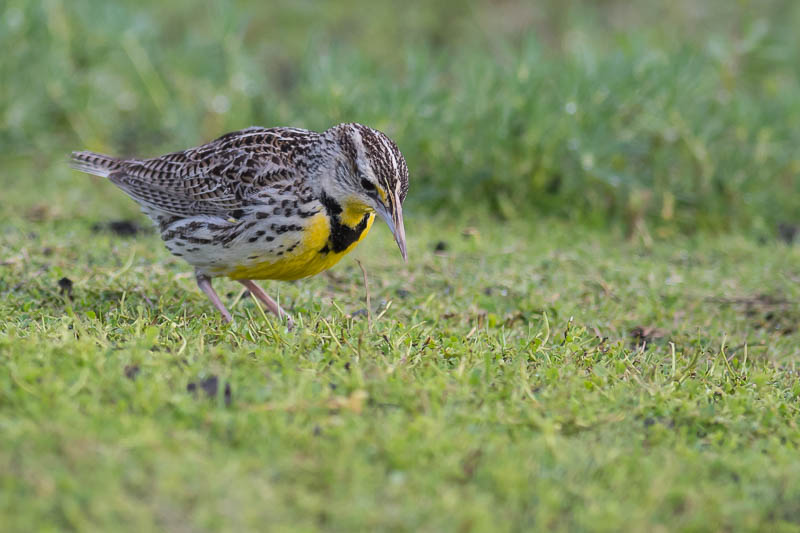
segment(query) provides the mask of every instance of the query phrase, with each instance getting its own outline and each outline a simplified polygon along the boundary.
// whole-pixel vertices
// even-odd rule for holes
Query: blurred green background
[[[265,529],[355,531],[797,531],[800,523],[800,282],[800,246],[780,245],[800,224],[800,1],[730,0],[355,1],[200,2],[185,0],[0,0],[0,531],[257,531]],[[286,333],[230,280],[215,284],[237,320],[224,327],[182,259],[170,256],[154,231],[127,240],[107,222],[129,218],[147,225],[136,204],[112,185],[67,168],[67,154],[76,148],[143,157],[183,149],[250,125],[290,125],[320,130],[342,121],[361,121],[391,134],[407,157],[412,183],[405,207],[411,261],[404,265],[384,224],[335,269],[303,282],[264,284],[300,325]],[[351,258],[364,258],[366,277]]]
[[[359,121],[384,130],[397,141],[408,160],[413,180],[406,211],[454,216],[489,213],[502,219],[558,216],[593,225],[621,225],[631,230],[642,223],[662,236],[702,229],[773,235],[780,224],[797,224],[800,212],[800,3],[793,1],[540,1],[410,1],[402,3],[281,1],[259,2],[5,0],[0,8],[0,183],[5,190],[0,212],[46,205],[52,216],[100,216],[137,208],[122,196],[94,190],[93,182],[65,168],[65,153],[82,148],[127,155],[154,155],[194,145],[249,125],[289,125],[321,130],[341,121]]]

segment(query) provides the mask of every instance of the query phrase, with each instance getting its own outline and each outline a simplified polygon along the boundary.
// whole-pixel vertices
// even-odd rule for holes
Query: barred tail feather
[[[113,172],[122,166],[122,161],[113,157],[97,153],[85,151],[71,153],[70,166],[74,169],[94,175],[102,177],[107,177]]]

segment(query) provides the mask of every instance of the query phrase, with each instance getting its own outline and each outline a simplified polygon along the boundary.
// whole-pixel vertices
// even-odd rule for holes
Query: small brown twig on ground
[[[370,332],[372,329],[371,299],[368,284],[367,274],[365,269],[360,261],[356,260],[357,263],[362,272],[363,276],[364,285],[366,293],[366,305],[367,311],[368,325]]]

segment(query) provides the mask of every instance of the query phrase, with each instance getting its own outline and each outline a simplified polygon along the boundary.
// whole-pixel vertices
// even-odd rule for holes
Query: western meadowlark
[[[310,276],[332,267],[369,232],[376,212],[385,220],[393,234],[403,258],[407,259],[402,207],[408,188],[408,167],[396,144],[381,132],[354,122],[335,126],[322,133],[288,127],[270,128],[253,127],[226,134],[208,144],[150,159],[123,159],[86,151],[72,153],[72,166],[78,170],[107,178],[140,204],[143,212],[156,224],[169,251],[194,266],[197,283],[228,323],[232,317],[212,287],[211,278],[225,276],[240,282],[273,313],[286,319],[291,329],[292,318],[252,280],[294,280]]]

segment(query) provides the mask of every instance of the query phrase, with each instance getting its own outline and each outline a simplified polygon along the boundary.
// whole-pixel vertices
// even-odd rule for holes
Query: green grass
[[[800,531],[800,247],[784,243],[799,224],[800,4],[793,1],[421,1],[378,4],[361,0],[248,2],[6,0],[0,7],[0,426],[0,531],[258,531],[269,530],[520,531]],[[320,128],[353,119],[384,130],[397,140],[409,163],[412,186],[405,206],[410,262],[405,265],[383,225],[334,270],[301,283],[267,285],[299,322],[290,333],[229,281],[215,282],[236,321],[225,326],[195,284],[187,265],[167,253],[153,230],[125,238],[101,229],[114,219],[141,219],[134,204],[110,184],[66,169],[66,153],[78,148],[144,156],[184,148],[251,124]],[[366,291],[356,257],[368,272],[371,307],[366,313]],[[72,280],[72,293],[58,289],[61,278]]]
[[[268,285],[295,314],[300,326],[290,333],[245,298],[233,306],[235,324],[224,326],[181,263],[167,254],[154,233],[128,239],[91,231],[93,219],[79,217],[33,223],[14,216],[3,226],[0,316],[0,518],[5,530],[258,530],[269,529],[494,530],[797,530],[800,526],[798,349],[800,338],[800,248],[771,243],[760,245],[741,238],[696,238],[649,245],[624,242],[621,237],[546,221],[502,227],[480,219],[468,225],[436,224],[411,216],[408,225],[411,261],[403,264],[385,228],[378,228],[354,254],[368,270],[373,325],[363,313],[365,293],[360,271],[351,257],[327,275],[296,283]],[[59,294],[57,281],[66,275],[74,282],[71,300]],[[229,303],[239,295],[237,283],[216,282]],[[219,391],[209,399],[200,383],[216,375]],[[441,239],[448,249],[433,253]]]

